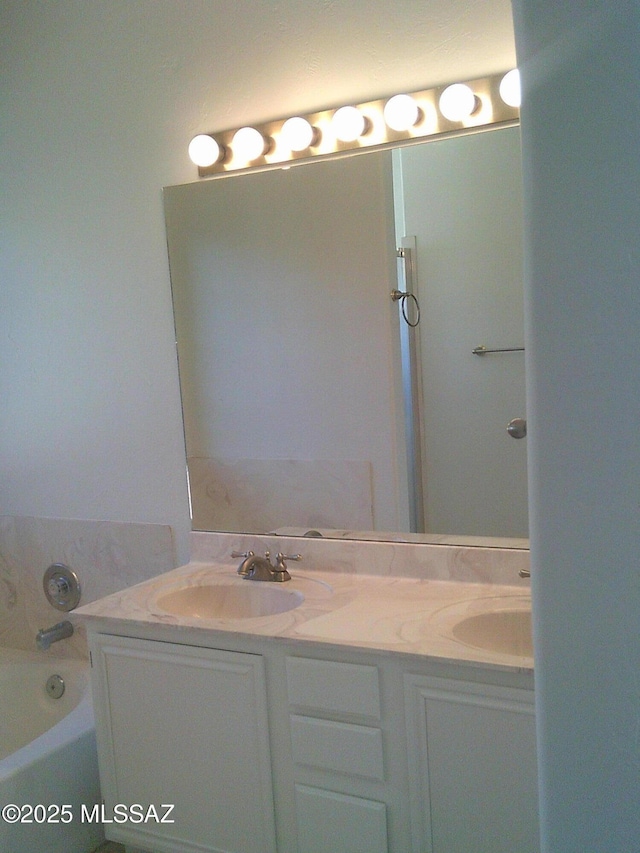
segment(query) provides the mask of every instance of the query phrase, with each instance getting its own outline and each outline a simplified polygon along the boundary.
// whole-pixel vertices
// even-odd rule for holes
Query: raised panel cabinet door
[[[408,741],[414,851],[428,853],[539,853],[537,777],[533,692],[525,689],[461,683],[406,675]]]
[[[106,828],[108,837],[162,853],[217,851],[228,853],[275,853],[275,832],[263,660],[259,655],[196,648],[168,643],[100,635],[91,637],[96,720],[102,790],[107,814],[118,804],[172,804],[173,823],[111,824]]]

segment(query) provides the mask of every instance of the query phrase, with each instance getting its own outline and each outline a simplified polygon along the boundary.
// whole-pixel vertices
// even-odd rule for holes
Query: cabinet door
[[[173,644],[100,635],[91,638],[95,706],[102,790],[108,817],[116,804],[171,804],[173,824],[117,822],[106,825],[107,836],[162,853],[220,851],[227,853],[263,853],[276,850],[263,659],[257,655],[195,648]]]
[[[413,839],[414,850],[426,853],[535,853],[539,850],[537,780],[533,691],[406,676],[408,737]]]

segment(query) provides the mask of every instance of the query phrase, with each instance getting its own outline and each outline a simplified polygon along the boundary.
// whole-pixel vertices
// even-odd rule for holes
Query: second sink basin
[[[305,597],[300,591],[284,589],[279,585],[248,581],[240,581],[236,583],[197,585],[185,587],[168,592],[158,597],[155,603],[160,610],[176,616],[205,619],[244,619],[268,616],[288,611],[300,605]]]
[[[452,628],[452,633],[455,639],[468,645],[496,652],[529,657],[533,657],[531,614],[529,610],[519,609],[509,610],[502,610],[475,614],[462,619]]]
[[[442,636],[471,648],[499,655],[507,655],[520,658],[533,658],[532,624],[531,615],[531,600],[529,595],[509,594],[466,599],[445,607],[434,613],[429,624]]]

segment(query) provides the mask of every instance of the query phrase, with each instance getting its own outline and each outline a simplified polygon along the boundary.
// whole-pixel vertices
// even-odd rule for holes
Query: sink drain
[[[45,688],[49,696],[54,699],[58,699],[65,693],[65,684],[63,678],[56,673],[48,678]]]

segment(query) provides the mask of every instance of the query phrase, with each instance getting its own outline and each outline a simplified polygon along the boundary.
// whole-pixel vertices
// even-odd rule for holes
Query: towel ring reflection
[[[404,321],[409,327],[414,328],[420,323],[420,307],[417,298],[414,294],[407,291],[404,292],[396,289],[391,292],[391,297],[393,301],[400,301],[402,314]],[[409,318],[406,305],[408,300],[411,300],[415,308],[415,320],[412,322]]]

